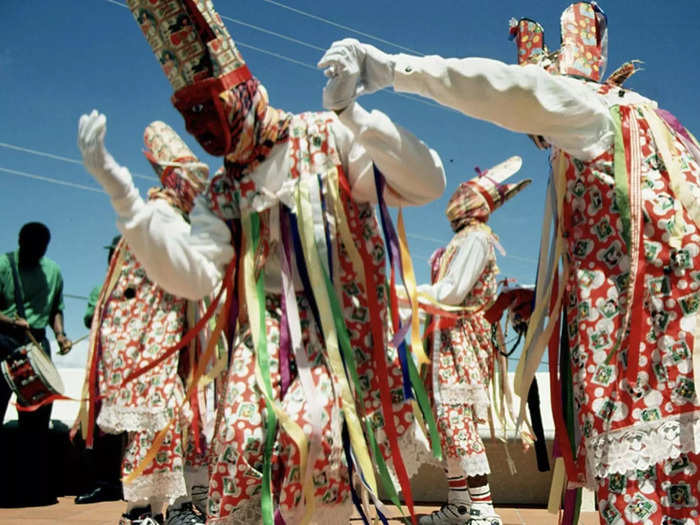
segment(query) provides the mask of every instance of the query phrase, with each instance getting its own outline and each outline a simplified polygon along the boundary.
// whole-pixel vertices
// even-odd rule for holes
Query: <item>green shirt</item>
[[[87,309],[84,315],[84,321],[85,325],[88,329],[91,328],[92,318],[94,315],[96,304],[100,294],[102,286],[100,285],[96,285],[91,292],[88,299]]]
[[[43,329],[50,323],[56,313],[63,311],[63,281],[60,269],[57,263],[47,257],[42,257],[38,265],[32,268],[19,268],[19,277],[26,319],[30,326],[35,329]],[[0,259],[0,310],[5,316],[12,317],[18,315],[16,306],[14,285],[12,271],[7,254],[1,254]],[[14,251],[15,265],[18,260],[18,251]]]

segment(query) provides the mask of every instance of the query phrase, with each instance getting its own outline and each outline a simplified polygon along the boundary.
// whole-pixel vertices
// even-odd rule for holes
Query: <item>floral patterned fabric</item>
[[[233,352],[227,380],[218,415],[217,432],[214,438],[212,473],[209,496],[208,524],[256,524],[261,518],[261,491],[264,445],[267,430],[264,426],[266,407],[254,374],[256,357],[249,328],[244,324]],[[400,435],[405,435],[413,423],[412,406],[403,398],[401,370],[395,353],[385,351],[389,376],[379,377],[373,355],[373,344],[387,345],[387,340],[373,343],[366,287],[350,260],[343,244],[335,235],[336,216],[328,202],[323,211],[323,227],[329,234],[333,273],[365,397],[356,400],[358,415],[372,422],[382,451],[388,457],[383,428],[384,420],[379,395],[379,381],[386,381],[392,394],[394,422]],[[314,512],[311,523],[348,523],[352,510],[348,472],[341,434],[343,419],[336,387],[339,380],[331,371],[327,351],[306,294],[298,291],[297,300],[301,325],[303,349],[310,363],[316,403],[322,407],[321,451],[313,467]],[[339,158],[335,148],[332,129],[334,118],[329,114],[307,113],[293,117],[290,128],[290,181],[305,177],[319,177],[324,196],[328,199],[327,174],[339,168]],[[291,383],[283,396],[279,366],[280,300],[278,295],[268,292],[266,296],[266,340],[269,354],[273,396],[279,400],[285,412],[310,436],[312,431],[308,401],[304,396],[293,355],[291,365]],[[296,442],[282,429],[278,428],[272,461],[272,490],[274,503],[287,523],[298,523],[304,510],[299,452]],[[372,206],[365,204],[355,205],[341,187],[340,194],[351,230],[361,234],[352,238],[356,246],[363,242],[371,258],[372,270],[379,283],[385,281],[385,252]],[[281,205],[270,195],[265,195],[252,185],[241,189],[240,212],[238,203],[234,214],[265,210]],[[270,230],[269,213],[261,214],[261,245],[268,245],[275,233]],[[378,294],[382,327],[386,318],[386,291],[381,285],[368,292]],[[251,180],[230,178],[227,184],[217,188],[230,193]],[[209,199],[220,203],[225,196],[211,195]],[[268,257],[277,257],[276,250],[268,249]],[[222,212],[233,207],[217,206]]]
[[[428,344],[432,351],[430,380],[436,420],[441,437],[442,449],[448,463],[456,463],[467,476],[483,475],[490,472],[483,442],[478,434],[477,425],[488,418],[489,398],[488,387],[493,375],[494,348],[491,342],[491,326],[481,313],[496,300],[498,268],[492,246],[486,266],[461,305],[478,309],[474,312],[438,329],[429,336]],[[484,225],[474,222],[454,236],[448,245],[440,263],[440,269],[434,281],[440,280],[446,273],[459,245],[464,242],[465,237],[484,230],[491,231]]]
[[[187,300],[178,298],[166,292],[151,281],[126,244],[122,241],[115,257],[121,252],[122,262],[116,282],[102,309],[102,317],[92,326],[98,330],[97,392],[104,398],[100,401],[97,425],[104,431],[110,433],[128,432],[128,440],[122,463],[122,476],[128,476],[145,457],[159,431],[166,427],[175,413],[176,408],[183,404],[185,391],[183,381],[188,364],[179,359],[187,350],[176,353],[152,369],[121,387],[123,380],[131,373],[150,364],[179,342],[187,326]],[[154,459],[132,483],[124,484],[125,499],[133,501],[153,497],[171,502],[187,493],[183,466],[196,470],[206,464],[206,443],[200,442],[198,447],[194,442],[195,435],[203,438],[200,420],[195,421],[189,405],[185,404],[168,433]],[[150,199],[165,198],[156,190],[148,194]]]
[[[585,462],[588,485],[615,475],[623,475],[628,487],[620,489],[634,499],[649,493],[649,483],[655,486],[657,503],[665,492],[661,466],[686,454],[700,452],[700,407],[694,382],[692,362],[700,280],[700,231],[671,191],[668,172],[661,159],[657,146],[639,107],[622,106],[623,124],[631,130],[631,145],[640,152],[643,225],[644,274],[637,276],[644,288],[642,315],[631,319],[630,331],[642,331],[637,380],[631,383],[627,377],[629,334],[620,335],[624,312],[629,308],[627,290],[631,259],[621,233],[620,212],[615,197],[614,152],[612,147],[591,162],[585,163],[566,155],[566,192],[564,196],[564,229],[572,268],[565,293],[574,400],[578,424],[582,434],[578,450],[579,461]],[[700,192],[700,168],[679,141],[674,140],[674,154],[680,158],[684,181],[696,195]],[[635,94],[602,85],[598,90],[613,106]],[[660,474],[644,482],[644,491],[635,476],[650,469]],[[620,349],[607,365],[604,359],[622,335]],[[694,498],[700,490],[696,476],[690,488]],[[661,523],[648,517],[636,520],[645,523]],[[625,512],[619,500],[616,507],[622,516]]]
[[[700,523],[698,492],[700,458],[698,454],[689,453],[653,465],[646,469],[614,474],[607,478],[598,481],[598,503],[601,525],[620,525],[628,523],[674,525],[695,525]]]
[[[172,416],[174,407],[182,401],[184,396],[183,384],[178,375],[178,354],[171,356],[161,364],[121,388],[122,381],[132,372],[147,365],[180,340],[185,326],[186,300],[177,298],[161,289],[147,278],[145,271],[126,247],[120,276],[105,306],[103,318],[99,327],[101,354],[98,366],[98,381],[100,394],[105,395],[98,418],[98,424],[104,431],[115,433],[126,431],[159,430],[165,427]]]

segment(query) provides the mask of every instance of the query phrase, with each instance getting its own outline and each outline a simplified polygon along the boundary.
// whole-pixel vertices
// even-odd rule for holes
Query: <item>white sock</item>
[[[453,477],[448,477],[448,503],[458,505],[468,506],[470,501],[467,484],[467,478],[464,476],[455,476]]]
[[[472,508],[477,507],[484,509],[489,510],[493,509],[493,502],[491,496],[490,487],[487,482],[485,485],[477,487],[469,487],[469,495],[471,499],[472,504]]]

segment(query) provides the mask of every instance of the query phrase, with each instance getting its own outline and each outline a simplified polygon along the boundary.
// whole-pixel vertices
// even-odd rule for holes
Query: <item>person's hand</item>
[[[118,198],[126,195],[133,185],[132,179],[128,170],[118,164],[105,148],[104,141],[106,130],[106,116],[94,110],[88,115],[84,114],[80,117],[77,142],[86,168],[94,177],[111,197]]]
[[[29,324],[25,319],[18,317],[14,320],[14,326],[19,329],[27,330],[31,329]]]
[[[66,355],[72,348],[72,343],[64,334],[60,334],[56,336],[56,340],[59,346],[59,351],[60,355]]]
[[[394,61],[393,57],[368,44],[362,44],[358,40],[349,38],[334,42],[318,63],[317,67],[323,69],[328,81],[323,91],[323,104],[326,109],[335,110],[340,110],[350,105],[357,96],[375,92],[393,84],[394,74]]]

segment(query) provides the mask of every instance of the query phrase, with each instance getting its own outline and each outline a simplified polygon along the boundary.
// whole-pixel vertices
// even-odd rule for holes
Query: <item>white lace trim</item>
[[[448,387],[442,386],[439,390],[439,395],[434,396],[434,401],[436,405],[467,405],[472,406],[478,419],[482,421],[487,419],[491,403],[489,396],[488,391],[480,386],[476,386],[465,384],[460,384]]]
[[[178,498],[187,494],[183,471],[167,471],[138,476],[133,482],[127,484],[123,484],[124,499],[128,501],[134,501],[151,498],[162,499],[170,506]]]
[[[479,453],[460,457],[447,456],[446,461],[450,472],[457,470],[462,472],[468,477],[487,475],[491,472],[486,453],[483,451]]]
[[[111,433],[151,431],[156,432],[161,430],[167,425],[170,420],[170,412],[166,409],[156,409],[140,407],[128,407],[111,404],[101,406],[97,420],[97,424],[104,432]]]
[[[398,444],[407,474],[410,480],[416,475],[423,464],[431,464],[442,469],[442,464],[432,454],[431,448],[429,440],[418,423],[414,419],[410,428],[399,437]],[[401,487],[392,461],[386,462],[390,477],[396,491],[401,493]]]
[[[585,441],[586,453],[588,484],[594,483],[594,478],[605,478],[613,473],[624,473],[634,469],[644,470],[655,464],[677,457],[685,452],[700,453],[700,409],[690,413],[672,416],[654,421],[639,424],[618,430],[602,433]]]

